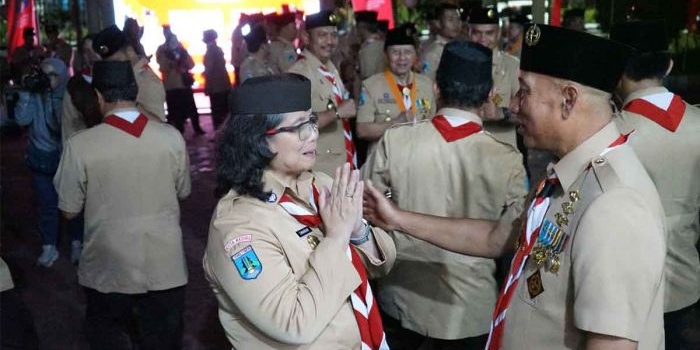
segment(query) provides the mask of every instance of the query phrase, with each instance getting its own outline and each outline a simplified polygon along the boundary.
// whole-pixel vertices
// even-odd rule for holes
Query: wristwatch
[[[328,103],[327,104],[327,110],[332,111],[334,112],[337,119],[339,119],[341,118],[336,105],[329,99]]]
[[[364,226],[365,224],[365,229],[363,235],[360,237],[355,239],[351,238],[350,243],[356,246],[358,246],[365,243],[369,240],[371,231],[371,227],[368,222],[364,219],[362,219]]]

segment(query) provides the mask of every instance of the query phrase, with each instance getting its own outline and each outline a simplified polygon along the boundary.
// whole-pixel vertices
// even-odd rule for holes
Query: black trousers
[[[168,122],[180,131],[184,132],[184,124],[187,118],[190,118],[193,129],[197,132],[201,132],[202,130],[199,121],[199,116],[191,88],[186,88],[182,89],[176,89],[166,90],[166,103],[168,111]]]
[[[33,318],[29,310],[22,300],[19,292],[15,289],[11,289],[0,293],[0,349],[5,350],[39,350],[39,343],[37,333],[35,327]]]
[[[185,286],[161,291],[154,291],[141,294],[102,293],[90,288],[85,288],[86,296],[86,306],[85,333],[91,349],[96,350],[178,350],[182,349],[184,303],[185,297]]]
[[[209,94],[211,108],[212,120],[213,127],[216,131],[224,122],[228,113],[228,98],[229,92],[228,91],[224,92],[220,92]]]
[[[431,338],[401,327],[400,321],[382,313],[382,319],[385,333],[389,347],[393,350],[484,350],[488,338],[488,334],[474,337],[450,340]]]
[[[697,349],[698,343],[692,342],[687,333],[688,333],[693,325],[693,320],[697,320],[700,319],[700,302],[696,301],[694,304],[682,309],[664,314],[665,342],[665,350],[674,350]]]

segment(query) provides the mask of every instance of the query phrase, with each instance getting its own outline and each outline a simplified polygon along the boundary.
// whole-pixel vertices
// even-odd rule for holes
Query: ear
[[[437,83],[434,82],[432,86],[434,97],[435,95],[435,99],[437,102],[440,98],[440,90],[437,84]]]
[[[93,89],[97,97],[98,106],[100,107],[100,110],[103,115],[106,111],[104,111],[104,106],[105,108],[106,103],[103,96],[97,89]]]
[[[577,102],[578,96],[580,93],[576,87],[572,85],[566,85],[561,89],[562,95],[562,119],[568,119]]]
[[[673,59],[670,59],[669,61],[669,65],[666,72],[664,77],[669,75],[671,72],[673,68],[674,64]]]

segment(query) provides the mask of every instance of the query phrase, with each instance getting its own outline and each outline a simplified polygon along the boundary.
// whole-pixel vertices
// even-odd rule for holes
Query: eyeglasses
[[[272,136],[284,132],[296,132],[298,136],[301,141],[305,141],[311,138],[314,133],[318,131],[318,117],[312,114],[309,120],[294,126],[284,127],[277,128],[268,130],[265,134],[268,136]]]

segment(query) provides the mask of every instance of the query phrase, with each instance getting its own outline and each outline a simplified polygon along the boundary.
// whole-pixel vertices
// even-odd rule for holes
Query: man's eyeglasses
[[[311,138],[314,132],[318,132],[318,118],[316,115],[312,115],[309,120],[304,122],[297,125],[287,127],[283,127],[267,130],[265,134],[268,136],[272,136],[284,132],[296,132],[298,136],[301,141],[305,141]]]

